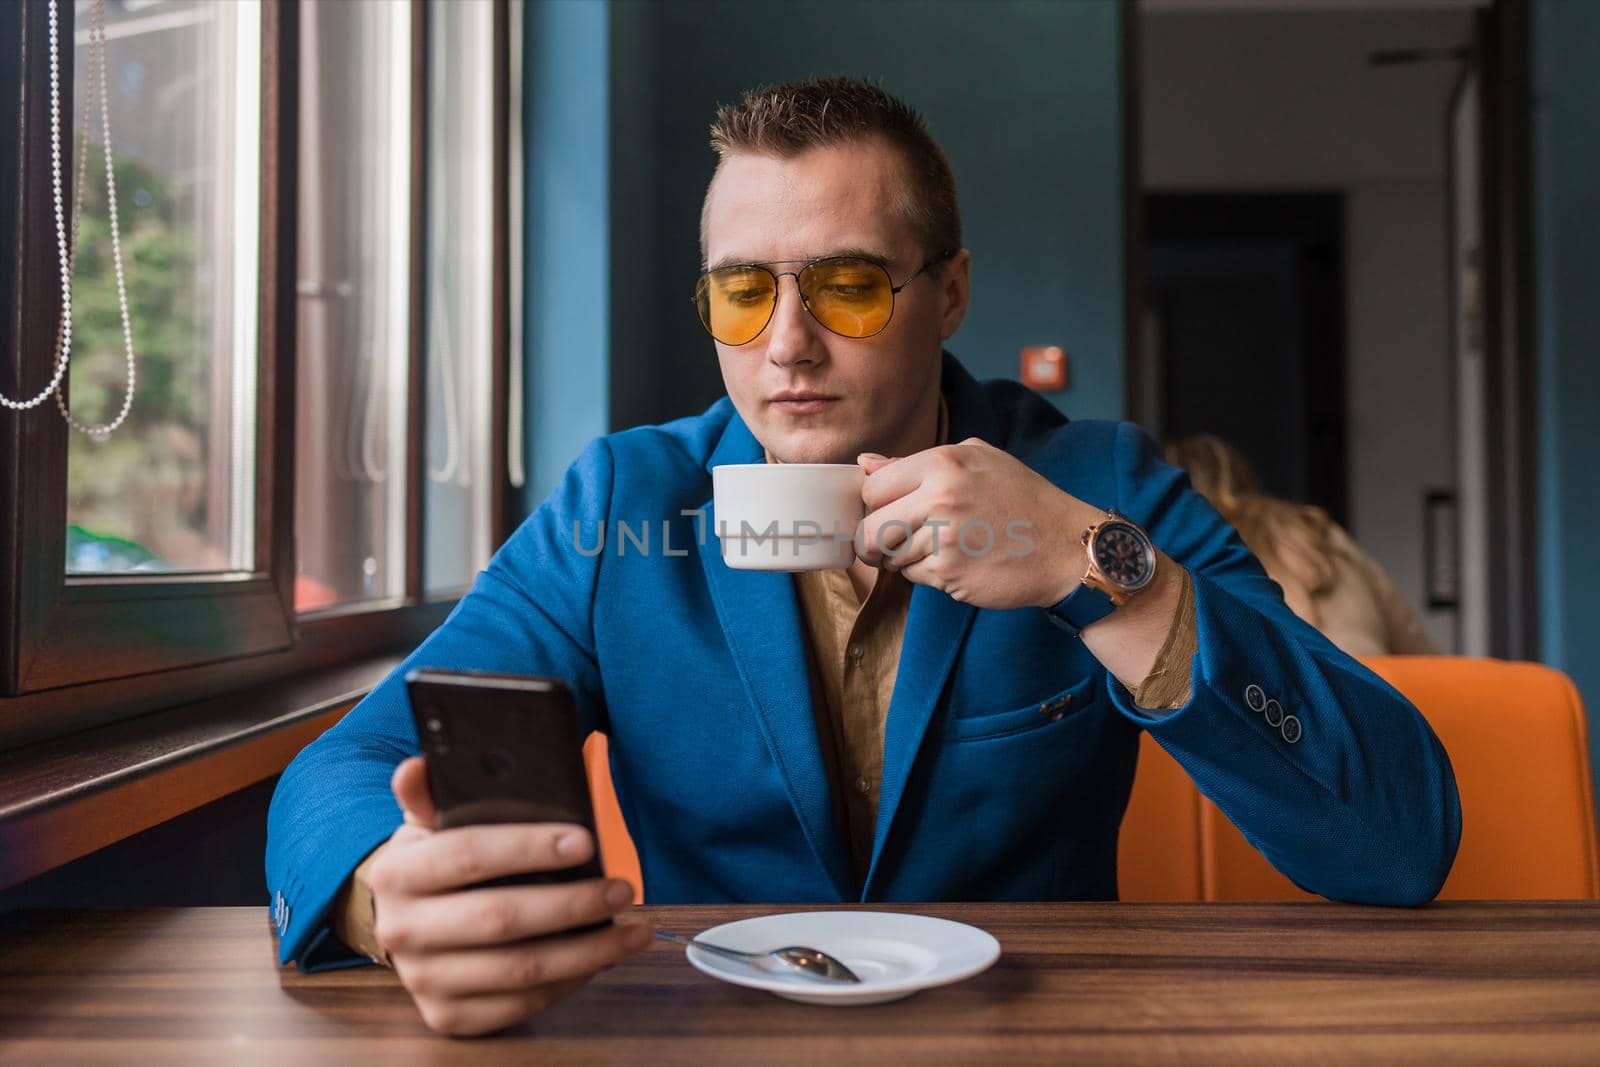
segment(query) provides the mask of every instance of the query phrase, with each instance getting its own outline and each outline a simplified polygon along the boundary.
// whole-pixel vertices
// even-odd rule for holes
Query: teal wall
[[[589,439],[609,431],[610,263],[609,22],[604,6],[587,1],[526,4],[524,68],[525,220],[524,334],[528,506],[542,499]]]
[[[1600,314],[1600,212],[1594,204],[1600,185],[1600,4],[1590,0],[1537,0],[1533,8],[1535,326],[1538,344],[1541,641],[1544,660],[1573,676],[1590,711],[1590,742],[1595,767],[1600,768],[1600,554]]]
[[[601,4],[558,2],[528,5],[528,249],[540,267],[530,271],[529,342],[530,504],[542,498],[558,472],[596,432],[698,412],[723,393],[712,344],[697,323],[688,297],[699,269],[698,210],[715,162],[706,131],[716,106],[754,85],[815,74],[846,73],[872,77],[922,111],[951,161],[960,191],[967,241],[974,254],[972,312],[949,346],[981,377],[1016,377],[1019,346],[1062,343],[1072,356],[1073,386],[1054,399],[1074,416],[1120,416],[1123,392],[1123,275],[1118,5],[1115,0],[857,3],[827,0],[790,4],[685,0]],[[550,269],[571,257],[578,277],[557,279]],[[592,285],[593,269],[604,265],[610,284]]]

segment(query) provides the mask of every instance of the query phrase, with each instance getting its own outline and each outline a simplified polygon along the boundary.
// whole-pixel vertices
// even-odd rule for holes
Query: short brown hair
[[[957,251],[963,246],[955,180],[944,153],[929,135],[921,114],[869,81],[833,75],[747,90],[738,103],[721,105],[710,128],[711,146],[722,159],[735,152],[750,152],[788,158],[810,149],[880,138],[900,153],[911,181],[902,209],[928,255]],[[705,230],[702,216],[702,247]]]

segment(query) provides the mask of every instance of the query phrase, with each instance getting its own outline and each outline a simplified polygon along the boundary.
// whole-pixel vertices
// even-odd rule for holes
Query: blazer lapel
[[[872,856],[861,900],[871,900],[886,841],[926,730],[978,609],[929,586],[917,586],[912,595],[894,689],[886,719],[882,776]]]
[[[882,777],[871,861],[861,900],[873,899],[888,836],[928,727],[978,610],[932,587],[919,585],[913,590],[894,689],[886,718]],[[976,436],[998,447],[1004,447],[980,386],[952,356],[944,355],[942,385],[949,411],[948,443],[955,443]]]
[[[780,769],[792,805],[816,857],[843,902],[854,898],[854,878],[845,846],[834,825],[829,778],[821,750],[805,656],[805,640],[792,579],[788,573],[736,570],[725,565],[717,538],[713,501],[704,503],[705,535],[696,539],[709,590],[737,670],[765,740]],[[706,468],[722,464],[762,462],[762,448],[737,415],[733,416]]]

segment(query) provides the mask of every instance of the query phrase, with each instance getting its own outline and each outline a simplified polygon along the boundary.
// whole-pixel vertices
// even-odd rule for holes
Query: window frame
[[[427,165],[428,0],[412,0],[412,148],[405,593],[399,600],[350,604],[298,617],[294,610],[295,546],[294,516],[299,32],[300,0],[263,0],[260,247],[255,515],[256,567],[247,576],[66,576],[65,565],[68,427],[49,407],[0,414],[0,750],[228,691],[264,685],[304,672],[412,647],[444,619],[455,597],[429,601],[423,596],[425,457]],[[7,114],[0,143],[18,163],[0,176],[0,217],[19,238],[0,258],[0,385],[10,396],[30,395],[49,380],[60,298],[50,173],[48,15],[47,0],[24,0],[0,13],[0,26],[18,31],[15,49],[0,55],[0,108]],[[494,265],[492,537],[503,541],[520,509],[508,477],[506,384],[509,378],[509,262],[505,229],[509,214],[509,0],[494,0]],[[64,50],[62,114],[71,115],[72,49]],[[73,40],[74,4],[60,0],[61,39]]]

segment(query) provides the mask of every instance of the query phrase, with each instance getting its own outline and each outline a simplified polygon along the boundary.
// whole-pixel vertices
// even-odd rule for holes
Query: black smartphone
[[[439,830],[483,823],[561,822],[581,825],[596,833],[574,697],[568,685],[560,678],[421,668],[409,671],[405,678]],[[585,864],[559,871],[526,873],[484,882],[484,886],[556,883],[603,876],[597,837],[595,853]]]

